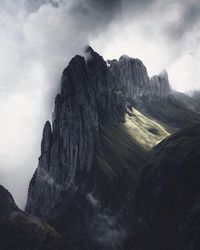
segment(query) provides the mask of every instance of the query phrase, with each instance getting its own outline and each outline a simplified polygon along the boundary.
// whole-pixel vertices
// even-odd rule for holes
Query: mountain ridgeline
[[[138,230],[142,227],[135,215],[135,195],[139,180],[140,173],[150,154],[150,149],[167,137],[173,132],[193,122],[199,121],[199,107],[193,99],[172,89],[169,82],[166,70],[157,76],[149,78],[146,68],[139,59],[133,59],[127,56],[123,56],[118,60],[106,61],[89,46],[86,50],[87,57],[75,56],[63,73],[61,83],[61,92],[56,96],[52,127],[49,121],[45,124],[38,167],[30,183],[26,209],[28,213],[48,221],[61,234],[78,244],[83,249],[123,249],[127,238],[131,235],[133,224],[138,226]]]
[[[197,148],[200,136],[200,107],[197,99],[173,90],[169,83],[168,75],[165,70],[158,75],[149,78],[146,68],[140,60],[124,56],[117,60],[110,60],[106,61],[90,47],[86,47],[85,56],[75,56],[64,71],[61,80],[61,90],[55,99],[55,106],[52,122],[47,121],[44,127],[38,166],[30,182],[27,200],[26,213],[19,211],[11,197],[10,199],[14,210],[26,221],[32,221],[37,232],[34,239],[40,245],[34,245],[23,249],[49,249],[114,250],[178,249],[198,249],[194,247],[199,238],[195,233],[195,239],[189,238],[183,242],[183,236],[188,230],[192,235],[192,230],[200,227],[198,221],[193,224],[193,219],[196,215],[195,199],[200,195],[199,185],[195,181],[192,185],[192,178],[198,178],[199,171],[195,170],[190,173],[189,162],[195,162],[191,169],[198,169],[199,155]],[[181,226],[185,217],[191,215],[187,226]],[[190,177],[189,190],[185,189],[187,173]],[[26,227],[22,229],[17,221],[15,229],[23,233]],[[10,240],[7,232],[7,244],[4,249],[10,250]],[[165,212],[165,206],[169,208],[172,200],[174,206]],[[13,236],[16,245],[23,244]],[[32,223],[26,222],[31,224],[29,233],[32,233]],[[186,152],[188,157],[183,158]],[[181,227],[183,232],[177,230]],[[166,241],[172,243],[167,245]]]

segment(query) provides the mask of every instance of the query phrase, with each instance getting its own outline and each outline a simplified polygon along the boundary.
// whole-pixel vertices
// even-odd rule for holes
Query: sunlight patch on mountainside
[[[124,127],[126,128],[128,132],[133,138],[135,140],[144,148],[147,150],[151,149],[153,147],[158,143],[170,135],[170,133],[161,125],[160,124],[144,115],[136,109],[133,108],[127,111],[129,112],[126,115],[126,122],[124,123]]]

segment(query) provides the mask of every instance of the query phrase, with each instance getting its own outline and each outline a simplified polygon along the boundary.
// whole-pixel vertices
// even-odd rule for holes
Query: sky
[[[53,108],[54,98],[59,90],[61,73],[75,54],[83,54],[83,48],[89,44],[106,59],[118,58],[124,54],[141,59],[146,66],[150,76],[157,74],[165,68],[168,72],[171,85],[176,90],[186,92],[196,89],[200,89],[200,21],[200,0],[89,0],[1,0],[0,5],[0,115],[1,119],[0,128],[0,184],[4,185],[13,195],[18,205],[23,209],[26,199],[28,184],[36,168],[40,151],[40,145],[43,126],[46,120],[51,118]]]

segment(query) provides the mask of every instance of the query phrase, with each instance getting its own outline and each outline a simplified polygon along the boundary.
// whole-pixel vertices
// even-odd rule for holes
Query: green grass
[[[133,109],[128,111],[125,118],[125,122],[111,122],[106,125],[102,125],[100,128],[100,140],[96,159],[98,164],[108,176],[112,178],[123,175],[124,171],[131,171],[133,175],[137,173],[138,168],[144,163],[148,155],[148,151],[158,143],[169,135],[165,128],[158,123],[151,119],[147,117],[135,109]]]
[[[132,110],[129,110],[126,116],[126,121],[124,125],[128,132],[132,136],[133,140],[136,140],[141,146],[147,150],[151,149],[153,147],[158,143],[170,135],[169,133],[162,125],[155,121],[149,118],[138,111],[136,109],[132,108]]]

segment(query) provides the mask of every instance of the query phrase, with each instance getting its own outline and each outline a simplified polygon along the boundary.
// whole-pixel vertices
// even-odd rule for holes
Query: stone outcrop
[[[123,86],[126,97],[133,99],[136,105],[140,107],[147,103],[153,99],[158,99],[165,98],[171,94],[172,94],[172,90],[169,84],[168,75],[165,70],[157,76],[154,76],[150,79],[148,75],[147,70],[143,63],[138,59],[134,59],[127,56],[121,56],[119,60],[109,60],[108,63],[113,74],[117,76],[120,85]]]
[[[158,75],[153,76],[150,80],[150,92],[152,96],[152,99],[157,97],[159,98],[163,98],[169,96],[171,93],[172,95],[172,90],[170,86],[167,72],[164,70],[157,76]]]

